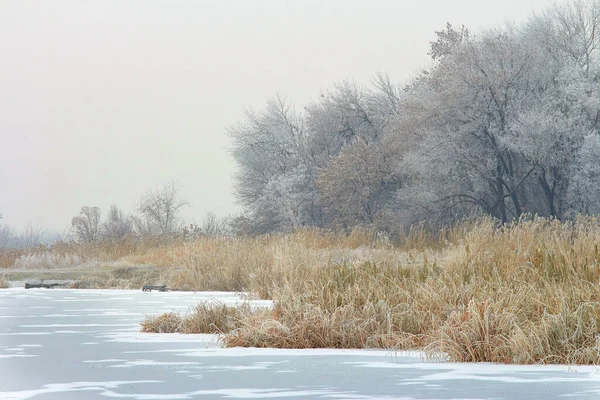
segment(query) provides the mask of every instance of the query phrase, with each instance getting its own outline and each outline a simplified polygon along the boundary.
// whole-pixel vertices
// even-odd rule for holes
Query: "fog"
[[[141,193],[173,178],[180,182],[183,196],[191,203],[184,213],[188,220],[199,219],[210,210],[222,216],[240,211],[231,192],[234,165],[228,153],[227,127],[242,119],[245,108],[262,107],[268,97],[280,92],[294,104],[305,104],[340,79],[349,78],[368,83],[376,72],[385,71],[396,81],[406,81],[420,66],[428,64],[428,44],[447,22],[476,30],[508,21],[521,21],[533,12],[553,2],[544,0],[317,1],[51,1],[3,1],[0,6],[0,149],[0,209],[4,223],[20,228],[30,224],[54,230],[64,230],[83,205],[94,205],[106,210],[113,201],[127,212],[134,212]]]

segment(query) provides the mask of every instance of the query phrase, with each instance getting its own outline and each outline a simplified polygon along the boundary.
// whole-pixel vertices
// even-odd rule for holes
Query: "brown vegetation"
[[[181,316],[178,313],[170,312],[156,316],[145,319],[141,324],[141,332],[166,333],[175,333],[180,332],[183,320]]]
[[[191,313],[183,317],[176,313],[171,312],[155,316],[148,316],[141,324],[141,332],[168,333],[174,332],[190,334],[201,333],[218,334],[230,332],[239,327],[242,318],[247,318],[250,314],[259,315],[265,313],[267,310],[253,310],[247,303],[240,307],[232,307],[221,303],[203,302],[194,307]]]
[[[432,234],[421,228],[395,242],[360,230],[348,235],[310,231],[250,238],[202,237],[192,240],[174,239],[166,241],[60,245],[44,251],[57,255],[75,254],[83,262],[112,263],[116,265],[150,265],[158,269],[166,285],[186,289],[248,291],[261,298],[274,299],[273,310],[254,312],[247,306],[235,311],[227,307],[202,304],[189,316],[177,322],[173,316],[152,323],[170,323],[157,331],[168,331],[175,324],[178,332],[223,332],[222,340],[229,346],[306,348],[310,347],[424,349],[432,355],[446,354],[453,361],[488,361],[508,363],[600,363],[600,221],[595,218],[582,218],[573,223],[538,218],[502,226],[490,218],[464,224]],[[147,322],[145,330],[156,331]],[[125,268],[123,278],[128,280]]]

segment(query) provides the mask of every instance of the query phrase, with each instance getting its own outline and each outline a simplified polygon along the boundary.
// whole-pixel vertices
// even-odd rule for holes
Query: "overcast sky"
[[[208,210],[222,216],[239,211],[232,194],[233,162],[228,153],[227,127],[242,119],[245,108],[261,108],[267,98],[279,92],[295,104],[304,105],[345,77],[367,84],[378,71],[387,72],[395,81],[404,82],[420,67],[428,63],[428,43],[434,39],[434,31],[443,29],[447,21],[476,30],[508,21],[520,21],[553,2],[546,0],[506,0],[274,1],[76,0],[0,0],[0,210],[6,223],[18,228],[28,225],[62,231],[83,205],[97,205],[105,211],[113,201],[129,213],[135,210],[137,198],[148,189],[172,179],[180,180],[184,197],[190,202],[186,217],[199,221]]]

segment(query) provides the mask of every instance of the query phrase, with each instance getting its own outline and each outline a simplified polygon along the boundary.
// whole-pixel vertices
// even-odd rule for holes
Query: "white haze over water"
[[[549,0],[318,1],[314,0],[292,1],[176,1],[68,0],[52,2],[23,0],[3,2],[0,11],[0,108],[0,210],[6,223],[17,228],[33,225],[54,230],[64,230],[83,205],[97,205],[105,212],[113,201],[127,212],[133,212],[140,193],[175,178],[181,183],[183,196],[191,203],[184,215],[199,221],[208,210],[222,216],[239,211],[232,195],[233,162],[228,154],[226,128],[240,120],[246,107],[261,108],[267,98],[279,92],[300,107],[346,77],[367,84],[377,71],[387,71],[393,80],[406,81],[419,67],[428,63],[428,44],[448,22],[475,30],[509,21],[521,21],[534,11],[553,3]]]

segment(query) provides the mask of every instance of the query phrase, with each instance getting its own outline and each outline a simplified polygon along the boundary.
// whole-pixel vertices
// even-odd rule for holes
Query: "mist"
[[[67,1],[51,2],[29,1],[5,2],[0,13],[0,92],[0,138],[3,151],[0,160],[0,210],[5,224],[21,230],[30,225],[63,232],[83,205],[97,206],[106,211],[113,202],[128,212],[135,212],[141,193],[175,179],[189,205],[183,212],[187,220],[197,220],[208,211],[224,216],[241,211],[232,194],[232,177],[235,167],[228,150],[231,146],[225,130],[242,118],[246,109],[263,107],[266,98],[280,92],[294,104],[308,104],[335,83],[345,78],[368,84],[376,72],[385,71],[396,81],[406,81],[422,66],[429,64],[428,45],[448,22],[475,30],[505,22],[522,20],[551,1],[535,0],[497,2],[493,0],[431,1],[360,1]]]

